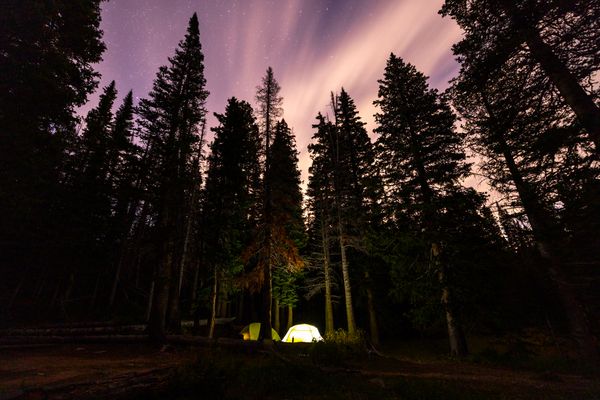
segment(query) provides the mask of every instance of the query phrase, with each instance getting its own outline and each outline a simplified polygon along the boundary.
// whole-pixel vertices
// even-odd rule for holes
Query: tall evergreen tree
[[[79,156],[74,160],[78,165],[74,166],[73,188],[71,193],[72,199],[72,231],[70,237],[75,243],[79,242],[79,246],[75,260],[82,265],[91,265],[98,269],[103,268],[108,261],[111,250],[109,234],[112,212],[112,197],[113,193],[111,185],[109,152],[112,152],[111,134],[113,127],[114,116],[112,110],[117,93],[114,80],[102,90],[103,92],[100,96],[98,106],[90,110],[85,119],[85,125],[80,142]]]
[[[450,267],[459,267],[452,257],[453,248],[445,243],[451,242],[455,214],[464,215],[471,213],[474,205],[481,202],[473,192],[462,188],[459,181],[469,173],[469,165],[466,161],[461,139],[453,130],[455,118],[447,103],[439,96],[436,90],[429,88],[424,75],[392,53],[388,59],[383,79],[379,81],[379,99],[374,102],[382,111],[375,116],[378,126],[375,130],[380,136],[377,142],[378,164],[388,196],[387,215],[393,221],[411,223],[412,234],[427,246],[431,265],[437,276],[439,286],[442,292],[441,301],[447,324],[451,354],[462,355],[467,353],[466,342],[457,310],[458,306],[451,276],[456,274]]]
[[[331,333],[333,329],[333,321],[331,301],[331,284],[329,244],[332,238],[337,238],[339,250],[344,292],[347,326],[350,334],[354,335],[357,329],[355,319],[351,280],[353,275],[369,281],[366,290],[372,341],[377,342],[378,338],[372,288],[368,277],[370,272],[366,257],[351,268],[352,255],[368,254],[367,236],[376,220],[380,192],[374,168],[374,150],[351,97],[343,88],[338,96],[332,95],[332,105],[336,123],[327,122],[320,113],[317,117],[316,132],[309,148],[313,162],[310,170],[309,191],[309,203],[316,231],[320,231],[320,253],[323,257],[326,313],[326,332]]]
[[[562,182],[577,177],[568,197],[574,199],[598,184],[598,171],[593,166],[593,152],[579,134],[579,130],[565,111],[565,106],[547,90],[543,79],[538,79],[534,71],[526,69],[517,60],[510,60],[485,79],[475,79],[462,69],[460,77],[454,83],[452,91],[455,105],[465,118],[465,130],[471,146],[483,156],[483,168],[499,191],[511,198],[516,194],[515,206],[522,208],[531,227],[538,251],[544,262],[547,272],[554,282],[567,312],[571,333],[579,344],[583,356],[594,354],[593,338],[582,305],[568,283],[569,277],[562,258],[563,247],[577,246],[568,240],[570,235],[567,229],[559,223],[560,205],[564,198],[561,194]],[[598,221],[591,214],[587,221]]]
[[[92,64],[99,62],[105,48],[100,27],[100,0],[80,2],[57,1],[40,4],[27,1],[10,0],[2,2],[0,14],[0,127],[0,247],[3,280],[2,291],[18,286],[14,279],[28,278],[51,268],[61,268],[72,253],[71,245],[60,232],[69,216],[65,174],[66,165],[75,140],[76,107],[81,106],[96,87],[98,75]],[[52,283],[61,279],[55,274]],[[23,265],[28,265],[30,270],[24,270]]]
[[[277,120],[283,112],[282,105],[282,97],[279,95],[280,87],[274,76],[272,68],[268,67],[266,74],[263,78],[261,85],[257,87],[258,118],[261,126],[261,133],[264,143],[264,177],[270,176],[271,161],[270,158],[271,153],[270,149],[274,128]],[[271,340],[272,282],[272,233],[270,230],[272,226],[272,195],[269,179],[263,179],[264,184],[263,201],[263,216],[262,226],[265,230],[263,235],[264,245],[263,249],[265,253],[260,256],[259,264],[265,276],[260,280],[264,284],[263,289],[263,300],[260,336],[260,339]]]
[[[322,267],[324,296],[325,302],[325,332],[327,336],[334,332],[333,298],[332,260],[330,255],[331,227],[333,220],[334,201],[333,190],[333,173],[334,169],[332,148],[330,138],[335,133],[335,126],[320,113],[316,117],[317,123],[312,126],[317,131],[313,134],[312,142],[308,147],[312,161],[309,171],[309,180],[307,190],[307,206],[309,214],[309,223],[312,225],[309,230],[313,237],[315,252],[313,256],[316,263],[320,263]]]
[[[250,244],[253,232],[259,219],[262,190],[260,186],[260,143],[258,129],[251,106],[247,102],[230,98],[224,114],[215,114],[220,125],[212,129],[215,135],[208,161],[208,168],[203,210],[206,231],[211,233],[205,237],[206,249],[206,260],[213,270],[213,287],[211,295],[211,315],[209,327],[209,336],[213,335],[217,298],[219,286],[239,275],[243,271],[244,265],[243,252]]]
[[[284,119],[275,125],[273,141],[271,148],[269,175],[265,177],[271,190],[272,204],[272,238],[274,251],[273,268],[273,289],[275,321],[276,330],[279,329],[279,306],[285,306],[288,310],[288,321],[292,310],[298,299],[296,283],[299,271],[303,264],[299,251],[304,245],[305,239],[305,232],[302,214],[302,195],[300,185],[300,172],[298,168],[298,155],[293,134]]]
[[[379,177],[375,169],[375,156],[373,146],[366,132],[365,123],[361,121],[353,99],[349,95],[342,87],[340,94],[335,99],[333,104],[337,134],[335,146],[337,208],[343,220],[340,224],[339,230],[340,252],[344,256],[346,247],[352,248],[365,255],[369,253],[367,236],[376,226],[380,221],[379,202],[381,194]],[[362,263],[359,267],[365,282],[371,339],[373,343],[378,344],[379,339],[372,283],[370,276],[371,272],[368,260],[363,258]],[[350,300],[350,286],[346,287],[349,280],[349,274],[342,258],[342,270],[344,277],[345,294]],[[351,304],[346,304],[348,310]]]
[[[177,316],[171,315],[168,322],[167,313],[170,296],[172,301],[178,302],[175,266],[181,253],[180,245],[186,210],[186,198],[197,171],[193,171],[191,161],[194,154],[194,145],[200,140],[200,128],[205,118],[205,103],[208,93],[205,88],[204,69],[197,14],[193,14],[190,20],[185,37],[180,43],[173,57],[169,59],[169,65],[160,67],[148,99],[141,100],[138,111],[145,141],[155,156],[153,157],[156,167],[153,172],[159,185],[155,199],[157,237],[161,238],[158,264],[156,268],[154,294],[149,330],[150,335],[158,341],[164,337],[167,322],[176,330],[179,323]]]
[[[111,309],[114,305],[116,293],[127,251],[128,240],[141,199],[140,193],[141,183],[139,178],[141,149],[134,141],[134,121],[133,96],[130,90],[115,114],[114,124],[111,134],[112,147],[109,153],[109,164],[113,194],[113,215],[110,232],[113,249],[112,254],[114,269],[114,275],[108,302]]]

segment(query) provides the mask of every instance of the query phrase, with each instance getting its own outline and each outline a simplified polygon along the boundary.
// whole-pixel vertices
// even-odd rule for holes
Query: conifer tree
[[[333,207],[334,203],[333,190],[333,173],[334,169],[332,148],[330,138],[334,134],[335,126],[320,113],[316,117],[317,123],[312,126],[316,130],[308,147],[312,161],[309,171],[309,180],[307,190],[307,205],[310,216],[311,232],[317,253],[312,256],[322,267],[325,304],[325,333],[330,336],[334,331],[334,326],[332,292],[333,288],[330,249],[331,226],[333,219]]]
[[[461,215],[471,211],[470,203],[477,203],[473,193],[462,189],[459,183],[469,172],[460,138],[453,131],[454,116],[448,105],[434,90],[429,88],[424,75],[392,53],[387,62],[384,77],[380,80],[378,98],[375,103],[381,110],[375,117],[378,124],[376,131],[380,136],[377,142],[378,164],[388,196],[387,215],[391,221],[410,221],[415,236],[421,236],[428,249],[430,264],[436,272],[442,294],[441,300],[447,323],[451,354],[462,355],[467,353],[466,342],[458,314],[455,295],[452,291],[451,277],[454,273],[449,266],[454,264],[451,256],[452,249],[443,244],[449,240],[448,232],[454,228],[448,218],[457,208]]]
[[[258,129],[251,106],[247,102],[230,98],[224,114],[215,114],[220,125],[212,129],[215,134],[209,158],[206,184],[204,192],[203,218],[205,231],[211,233],[204,238],[206,246],[206,262],[212,267],[213,285],[211,296],[211,313],[209,327],[209,337],[213,335],[218,291],[220,283],[238,276],[243,270],[244,265],[243,254],[250,242],[253,230],[258,222],[261,201],[260,174],[260,145]]]
[[[172,315],[167,320],[167,311],[170,296],[172,302],[178,303],[176,275],[174,269],[182,250],[180,246],[186,211],[186,198],[197,171],[193,171],[194,146],[200,139],[201,125],[205,118],[205,103],[208,93],[205,88],[204,67],[204,58],[201,47],[197,15],[195,13],[190,20],[185,37],[180,43],[173,57],[169,59],[169,65],[160,67],[148,98],[141,100],[138,109],[144,139],[154,154],[153,159],[156,167],[152,172],[158,185],[158,191],[154,197],[157,235],[162,239],[159,252],[159,259],[156,269],[154,295],[149,330],[151,337],[160,341],[164,336],[167,322],[176,330],[179,323],[177,315]]]
[[[578,342],[582,355],[589,357],[594,353],[593,339],[588,321],[580,301],[568,283],[569,277],[562,258],[562,247],[571,247],[575,243],[569,241],[569,232],[560,224],[558,216],[562,200],[560,183],[578,175],[581,185],[571,185],[570,198],[575,198],[589,187],[593,187],[598,175],[591,162],[593,152],[579,134],[579,130],[569,117],[562,102],[545,89],[544,81],[538,78],[534,71],[525,68],[518,62],[511,60],[498,69],[485,80],[475,80],[468,74],[462,73],[454,82],[452,92],[455,105],[465,119],[465,129],[470,145],[484,157],[483,168],[499,191],[510,198],[516,198],[512,205],[523,210],[530,225],[537,249],[567,311],[571,334]],[[590,215],[589,221],[598,221]],[[576,164],[570,164],[570,160],[574,160]]]
[[[111,179],[111,184],[113,192],[113,214],[110,232],[112,247],[113,245],[112,256],[115,271],[109,298],[109,309],[113,307],[117,289],[126,255],[126,244],[138,209],[138,205],[141,200],[140,195],[140,188],[141,184],[138,177],[140,173],[140,147],[134,143],[134,133],[133,96],[130,90],[115,114],[113,128],[111,134],[111,148],[109,152],[109,168]]]
[[[112,149],[111,142],[111,134],[114,119],[112,108],[117,94],[114,80],[104,90],[100,96],[98,106],[90,110],[85,119],[85,126],[80,141],[79,152],[76,163],[72,185],[72,240],[79,241],[81,246],[86,250],[78,261],[98,268],[108,260],[110,238],[108,234],[112,210],[112,189],[110,180],[109,153]]]
[[[332,106],[335,118],[335,124],[325,120],[321,113],[317,117],[318,123],[313,126],[317,130],[313,137],[314,142],[309,147],[313,163],[311,167],[308,194],[314,228],[320,232],[320,253],[323,257],[325,298],[326,332],[331,333],[333,329],[329,243],[332,238],[337,238],[341,265],[348,332],[353,336],[357,329],[355,319],[351,280],[352,271],[363,279],[370,277],[367,264],[351,266],[352,256],[350,250],[367,255],[367,234],[375,221],[378,205],[378,182],[374,169],[374,150],[352,99],[343,88],[338,96],[332,95]],[[368,307],[372,341],[377,342],[377,327],[370,280],[367,286]]]
[[[288,311],[295,306],[298,298],[296,291],[296,283],[299,271],[303,264],[298,251],[304,246],[305,239],[304,224],[302,214],[302,195],[300,187],[300,172],[298,168],[298,155],[293,134],[284,119],[275,125],[273,141],[270,151],[271,168],[269,170],[269,175],[265,177],[269,182],[272,200],[272,239],[274,251],[273,274],[273,289],[275,321],[276,330],[279,329],[279,306],[287,307]]]
[[[259,279],[263,288],[263,301],[261,322],[260,339],[271,339],[272,281],[272,234],[271,230],[272,224],[272,196],[269,179],[264,179],[262,227],[264,231],[262,236],[264,241],[264,254],[259,255],[259,266],[265,276]],[[268,67],[266,74],[263,78],[262,85],[258,86],[256,98],[258,105],[258,117],[261,128],[261,134],[264,145],[264,177],[269,176],[271,167],[270,148],[274,129],[276,122],[283,112],[282,105],[282,98],[279,94],[280,87],[274,76],[272,68]]]
[[[76,151],[76,108],[84,104],[88,96],[96,88],[99,74],[94,71],[93,64],[98,63],[105,48],[100,27],[100,0],[94,0],[81,3],[61,1],[38,4],[13,0],[3,1],[0,16],[0,132],[0,238],[0,266],[4,282],[12,289],[19,281],[32,284],[31,277],[46,274],[47,285],[55,285],[57,294],[64,291],[58,283],[63,277],[61,272],[73,254],[77,243],[69,240],[71,227],[66,226],[71,217],[69,180],[71,176],[70,159]]]
[[[345,227],[339,239],[342,255],[346,252],[344,247],[352,248],[365,255],[369,253],[367,236],[376,226],[380,222],[379,201],[381,194],[379,177],[375,170],[375,158],[373,146],[366,132],[365,125],[361,120],[353,100],[343,88],[334,103],[335,122],[338,133],[335,151],[336,155],[337,186],[336,190],[339,195],[337,208],[341,214]],[[370,268],[368,258],[363,258],[362,265],[357,266],[364,278],[368,310],[371,341],[375,344],[379,343],[377,322]],[[342,270],[344,274],[345,293],[350,297],[350,289],[345,287],[348,275],[342,259]]]

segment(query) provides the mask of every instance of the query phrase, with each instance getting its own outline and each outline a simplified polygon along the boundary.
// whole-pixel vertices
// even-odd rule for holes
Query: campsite
[[[0,400],[93,399],[539,399],[600,400],[600,0],[0,0]]]

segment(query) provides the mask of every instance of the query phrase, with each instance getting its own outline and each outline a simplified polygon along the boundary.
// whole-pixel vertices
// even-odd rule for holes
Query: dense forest
[[[193,333],[211,338],[228,334],[216,327],[216,317],[234,317],[239,325],[261,321],[260,340],[271,340],[271,327],[282,334],[297,321],[317,325],[326,339],[334,334],[366,339],[373,345],[415,337],[447,338],[450,355],[467,356],[470,338],[536,330],[583,358],[597,358],[600,329],[600,75],[600,1],[446,0],[439,13],[456,21],[464,34],[452,48],[461,70],[443,93],[431,87],[427,76],[397,54],[390,54],[379,81],[374,132],[370,135],[353,98],[344,88],[332,88],[329,107],[313,112],[309,180],[302,183],[294,131],[283,118],[285,107],[276,71],[266,65],[264,77],[256,77],[256,97],[249,102],[232,96],[209,127],[203,51],[198,16],[192,15],[184,37],[156,73],[150,93],[117,93],[115,82],[101,88],[95,65],[102,59],[101,0],[32,2],[3,0],[0,17],[0,324],[3,328],[46,322],[117,320],[147,325],[147,333],[155,342],[183,330],[182,321],[193,321]],[[488,194],[466,184],[474,174],[490,183]],[[101,95],[84,116],[77,112],[97,90]]]

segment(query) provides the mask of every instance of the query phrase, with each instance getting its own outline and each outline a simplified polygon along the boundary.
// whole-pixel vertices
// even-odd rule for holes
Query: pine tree
[[[298,155],[293,134],[284,119],[275,125],[273,141],[270,151],[270,157],[271,167],[265,179],[269,180],[272,202],[272,235],[274,259],[273,266],[273,290],[275,321],[275,330],[279,330],[279,307],[293,308],[298,300],[296,283],[299,278],[300,269],[303,265],[303,261],[300,257],[299,251],[304,245],[305,240],[304,225],[302,214],[302,195],[300,187],[300,172],[298,168]]]
[[[113,195],[113,214],[110,232],[112,247],[113,245],[112,255],[115,272],[109,297],[109,310],[114,306],[116,293],[127,251],[127,244],[141,198],[139,189],[141,185],[139,177],[140,173],[140,147],[134,143],[133,100],[132,92],[130,90],[115,114],[113,128],[111,134],[111,148],[109,154],[109,165]]]
[[[160,67],[148,99],[141,100],[138,110],[144,138],[154,155],[153,159],[156,167],[153,173],[158,184],[158,191],[153,199],[157,214],[156,227],[158,236],[162,239],[158,264],[156,269],[154,294],[151,317],[149,324],[149,333],[154,339],[161,340],[164,336],[167,323],[176,331],[179,323],[177,314],[166,317],[170,299],[176,306],[178,302],[175,267],[182,250],[180,246],[186,211],[186,198],[197,171],[193,171],[191,162],[194,154],[194,146],[200,139],[200,128],[205,118],[205,101],[208,94],[205,88],[204,70],[197,15],[195,13],[190,20],[185,37],[180,43],[173,57],[169,59],[169,66]]]
[[[325,334],[330,336],[334,331],[334,326],[332,292],[333,287],[330,250],[331,226],[333,222],[334,199],[333,192],[333,173],[334,169],[332,148],[330,138],[334,134],[335,126],[320,113],[316,117],[317,123],[312,126],[316,130],[308,147],[311,157],[312,163],[309,169],[309,180],[307,190],[307,203],[311,227],[309,231],[313,237],[312,241],[316,249],[313,258],[322,265],[323,283],[325,302]]]
[[[576,168],[567,164],[575,152],[577,159],[592,159],[590,150],[565,112],[565,106],[545,89],[544,83],[534,72],[524,68],[517,61],[509,61],[485,80],[477,80],[464,73],[454,82],[452,92],[455,105],[466,119],[465,130],[472,147],[485,156],[482,166],[499,191],[509,196],[518,195],[513,205],[523,210],[531,227],[540,256],[544,259],[547,273],[554,282],[567,312],[571,333],[579,344],[583,356],[590,357],[594,346],[588,322],[578,298],[568,283],[568,274],[561,259],[561,247],[569,244],[567,231],[559,222],[557,212],[561,207],[560,183],[576,175],[584,178],[583,182],[593,182],[598,173],[588,164],[579,162]],[[573,194],[587,185],[573,186],[570,198],[576,198]]]
[[[102,90],[98,105],[90,110],[85,119],[85,127],[78,142],[78,151],[72,160],[70,179],[70,189],[71,213],[67,225],[69,230],[68,237],[82,249],[75,252],[74,263],[88,266],[84,269],[71,265],[68,273],[70,282],[88,275],[100,275],[110,259],[111,247],[111,238],[112,198],[113,192],[111,184],[109,152],[112,151],[111,132],[113,128],[114,116],[112,110],[117,93],[114,80]]]
[[[261,328],[259,336],[260,340],[264,339],[271,340],[272,280],[272,233],[270,230],[272,226],[272,195],[269,180],[263,179],[264,184],[263,201],[264,210],[262,220],[264,247],[265,254],[259,255],[259,265],[265,276],[260,279],[263,284],[263,300],[261,324]],[[264,143],[264,177],[269,176],[271,168],[270,149],[275,123],[282,113],[282,98],[279,94],[280,87],[274,76],[272,68],[268,67],[266,74],[263,78],[262,85],[257,87],[258,117],[261,127],[261,133]]]
[[[359,115],[353,100],[343,88],[338,96],[332,95],[332,106],[335,118],[335,124],[325,120],[321,113],[317,117],[318,123],[313,126],[317,130],[313,137],[313,142],[309,147],[313,163],[311,167],[308,194],[314,229],[320,238],[317,248],[323,258],[325,298],[326,332],[330,334],[333,330],[331,291],[330,251],[329,244],[333,238],[337,238],[343,282],[346,316],[348,331],[352,336],[357,332],[351,286],[352,274],[366,280],[367,299],[372,342],[378,342],[377,327],[368,260],[362,256],[361,263],[351,267],[352,262],[359,260],[358,254],[369,255],[367,235],[377,222],[378,203],[381,193],[374,167],[374,150]]]
[[[410,221],[416,236],[421,236],[429,248],[430,264],[437,273],[442,295],[442,306],[446,315],[451,353],[457,355],[467,354],[466,343],[457,312],[450,279],[451,251],[442,244],[448,239],[444,232],[452,227],[444,224],[445,209],[459,208],[454,202],[470,201],[471,195],[460,187],[459,181],[469,173],[469,166],[466,162],[460,138],[452,131],[455,118],[446,102],[432,89],[428,87],[426,77],[413,66],[392,54],[386,64],[384,78],[379,81],[379,99],[374,102],[382,111],[375,116],[378,126],[375,130],[380,136],[376,144],[378,152],[378,164],[389,199],[387,215],[393,221]]]
[[[336,154],[336,162],[338,203],[337,207],[344,222],[339,225],[346,225],[340,233],[340,250],[343,256],[346,247],[356,249],[365,256],[369,253],[367,236],[376,226],[380,221],[379,203],[381,192],[379,176],[375,170],[375,158],[373,146],[366,132],[365,125],[361,120],[353,100],[343,88],[334,103],[335,122],[338,133],[335,150]],[[371,340],[375,345],[379,344],[377,321],[374,298],[369,259],[363,257],[361,271],[364,278]],[[344,277],[345,292],[350,299],[350,286],[346,287],[349,275],[342,259],[342,269]],[[347,310],[351,305],[346,304]]]
[[[62,1],[48,2],[41,4],[12,0],[2,2],[0,17],[0,133],[0,241],[0,262],[7,289],[17,287],[18,281],[25,281],[21,287],[26,290],[32,276],[46,276],[47,285],[54,285],[58,294],[62,270],[76,251],[78,243],[68,240],[70,228],[65,225],[70,219],[69,185],[66,181],[71,156],[75,151],[77,117],[75,113],[76,108],[84,104],[88,96],[96,88],[99,74],[93,70],[93,64],[98,63],[105,48],[100,27],[100,0],[93,0],[82,3]],[[45,273],[52,270],[56,273]]]
[[[211,296],[211,315],[209,327],[209,336],[213,336],[219,281],[224,282],[240,275],[244,267],[244,250],[249,246],[254,228],[258,222],[262,191],[260,187],[260,143],[258,129],[251,106],[247,102],[230,98],[224,114],[215,114],[220,125],[212,129],[215,135],[208,161],[208,168],[206,184],[204,192],[203,218],[206,232],[210,233],[204,239],[206,246],[206,262],[212,267],[213,285]]]

